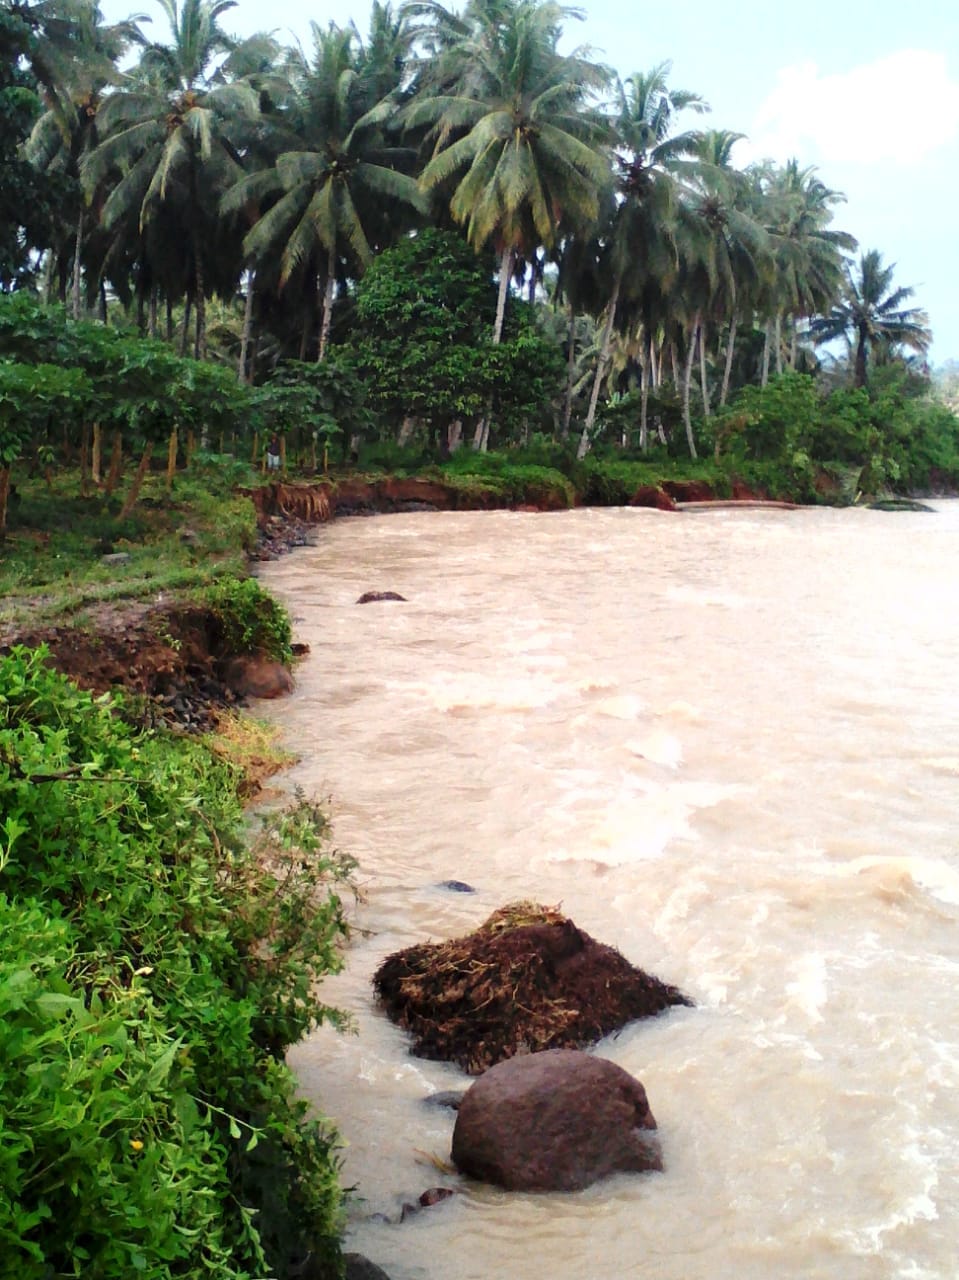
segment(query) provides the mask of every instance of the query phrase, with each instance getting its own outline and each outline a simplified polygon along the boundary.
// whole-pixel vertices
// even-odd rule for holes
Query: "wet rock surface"
[[[345,1280],[390,1280],[388,1273],[364,1256],[358,1253],[347,1253],[342,1256],[345,1266],[344,1274]]]
[[[663,1162],[655,1122],[642,1084],[614,1063],[580,1051],[556,1050],[513,1058],[490,1069],[468,1090],[458,1111],[452,1145],[452,1158],[462,1173],[511,1191],[576,1191],[614,1173],[660,1170]]]

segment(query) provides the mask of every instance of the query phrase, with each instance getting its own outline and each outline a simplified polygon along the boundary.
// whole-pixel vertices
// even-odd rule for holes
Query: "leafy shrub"
[[[238,654],[263,653],[284,663],[292,658],[291,642],[292,638],[291,624],[286,610],[252,578],[229,578],[218,581],[206,590],[203,596],[204,601],[216,615],[223,629],[223,638],[229,652]]]
[[[134,1274],[153,1280],[212,1274],[227,1280],[289,1273],[312,1255],[324,1276],[336,1274],[341,1202],[333,1131],[308,1117],[281,1056],[288,1045],[330,1014],[314,993],[320,974],[336,969],[345,925],[337,887],[350,869],[328,846],[323,818],[305,803],[265,827],[255,848],[246,843],[235,771],[198,742],[161,732],[144,734],[121,721],[108,698],[95,699],[46,667],[44,652],[16,649],[0,663],[0,1132],[0,1244],[18,1276],[39,1280],[54,1274],[120,1280]]]

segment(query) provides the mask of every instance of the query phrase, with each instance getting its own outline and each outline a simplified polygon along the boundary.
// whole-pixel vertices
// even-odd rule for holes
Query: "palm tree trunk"
[[[82,204],[77,221],[74,251],[72,291],[72,316],[75,321],[79,320],[81,308],[81,253],[83,238],[84,220],[85,222],[84,211]]]
[[[206,359],[206,323],[205,300],[205,285],[204,274],[200,252],[198,231],[194,231],[194,270],[196,305],[196,326],[194,348],[194,357],[199,360]]]
[[[793,317],[792,321],[790,345],[789,368],[795,370],[798,356],[798,328],[797,317]]]
[[[723,379],[719,404],[721,408],[726,404],[731,376],[738,319],[737,314],[733,312],[730,322]]]
[[[764,342],[761,371],[761,387],[765,388],[768,384],[770,357],[771,333],[771,326],[768,320],[765,325],[764,336]]]
[[[317,357],[318,362],[322,362],[325,358],[331,327],[335,285],[335,268],[336,264],[335,249],[331,246],[328,252],[322,316]]]
[[[185,357],[186,353],[192,308],[192,298],[188,293],[185,298],[184,306],[183,329],[180,342],[180,349],[179,353],[181,357]]]
[[[505,321],[506,304],[515,256],[512,246],[503,249],[500,260],[497,305],[493,334],[493,345],[500,345]],[[488,449],[492,408],[491,397],[487,402],[485,412],[476,425],[473,442],[473,449],[485,453]]]
[[[675,340],[671,340],[669,345],[673,386],[678,389],[680,385],[680,380],[678,364],[678,355]]]
[[[247,358],[250,345],[253,317],[253,304],[255,285],[255,276],[252,267],[248,273],[244,318],[238,367],[238,380],[241,384],[251,382],[252,378],[247,375]]]
[[[691,456],[694,460],[698,456],[696,451],[692,428],[690,406],[690,393],[693,361],[695,356],[696,340],[700,325],[700,316],[697,312],[689,334],[683,381],[683,411],[687,440]]]
[[[155,285],[151,288],[148,318],[148,336],[151,338],[156,338],[158,326],[158,291]]]
[[[867,352],[868,336],[864,326],[859,327],[855,364],[855,387],[864,388],[867,382]]]
[[[561,439],[565,441],[569,438],[575,377],[575,365],[576,353],[575,348],[576,314],[574,306],[570,302],[569,309],[568,334],[567,338],[568,346],[566,391],[565,390]]]
[[[514,258],[514,251],[512,247],[508,246],[502,250],[500,261],[497,305],[493,335],[493,345],[500,345],[505,318],[506,305]]]
[[[640,365],[641,389],[640,443],[640,450],[644,453],[648,450],[648,410],[649,376],[647,353],[643,353]]]
[[[205,359],[206,347],[205,283],[199,221],[199,201],[195,154],[190,157],[190,190],[191,200],[190,217],[191,243],[193,258],[194,289],[196,308],[196,328],[194,348],[194,358]]]
[[[777,375],[781,375],[783,371],[782,352],[782,316],[781,312],[777,312],[775,318],[775,363]]]
[[[708,419],[711,415],[711,411],[706,372],[705,345],[705,327],[702,323],[700,326],[698,339],[700,363],[700,377],[704,416]]]
[[[616,315],[621,284],[621,275],[617,275],[607,309],[607,316],[587,414],[576,455],[580,459],[585,458],[590,446],[589,434],[592,429],[596,414],[600,389],[608,363],[613,329]]]
[[[538,264],[537,257],[535,251],[531,258],[530,265],[530,276],[528,284],[528,302],[531,308],[535,304]]]
[[[9,492],[10,488],[11,470],[10,464],[0,465],[0,542],[5,538]]]
[[[174,337],[173,305],[172,299],[169,295],[165,298],[166,321],[166,338],[167,342],[172,344]]]

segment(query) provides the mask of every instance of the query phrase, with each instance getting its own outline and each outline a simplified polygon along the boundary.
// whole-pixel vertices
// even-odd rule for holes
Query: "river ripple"
[[[504,1280],[534,1269],[556,1280],[778,1278],[953,1277],[959,1250],[959,928],[959,707],[957,701],[959,504],[939,503],[935,515],[822,510],[666,513],[587,509],[561,514],[416,514],[338,522],[320,531],[317,545],[264,568],[263,581],[287,602],[311,651],[292,698],[266,708],[302,758],[285,782],[331,798],[337,842],[360,859],[366,894],[346,972],[326,984],[327,999],[354,1012],[357,1036],[320,1030],[290,1055],[305,1092],[337,1120],[346,1141],[344,1180],[360,1187],[351,1209],[350,1242],[401,1280]],[[381,1221],[440,1178],[427,1156],[448,1157],[451,1116],[422,1106],[424,1094],[463,1083],[455,1068],[410,1058],[404,1036],[371,1007],[369,979],[382,957],[400,946],[469,930],[501,903],[521,896],[561,905],[583,928],[690,994],[698,1003],[604,1041],[598,1050],[644,1080],[661,1131],[667,1166],[663,1176],[620,1177],[573,1196],[513,1196],[479,1185],[399,1226]],[[408,603],[354,605],[364,590],[398,590]],[[477,886],[469,897],[435,887],[451,877]]]

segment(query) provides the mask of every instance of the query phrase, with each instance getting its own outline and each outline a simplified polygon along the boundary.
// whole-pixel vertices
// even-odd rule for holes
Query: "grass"
[[[206,585],[222,575],[242,573],[256,536],[255,514],[249,499],[235,495],[224,481],[187,472],[178,476],[172,494],[167,492],[163,475],[155,472],[146,479],[138,504],[130,518],[119,520],[120,498],[102,495],[81,496],[78,475],[69,472],[56,477],[50,492],[41,479],[15,476],[18,499],[11,505],[7,538],[0,546],[0,625],[15,625],[29,618],[38,622],[69,619],[85,608],[111,602],[154,598],[159,594],[180,594]],[[103,560],[115,552],[130,557],[119,562]]]
[[[216,731],[203,739],[213,753],[236,767],[242,776],[239,792],[243,798],[255,796],[260,790],[264,781],[280,771],[296,763],[297,756],[278,745],[282,731],[280,727],[251,717],[230,712],[221,712],[218,718]]]

